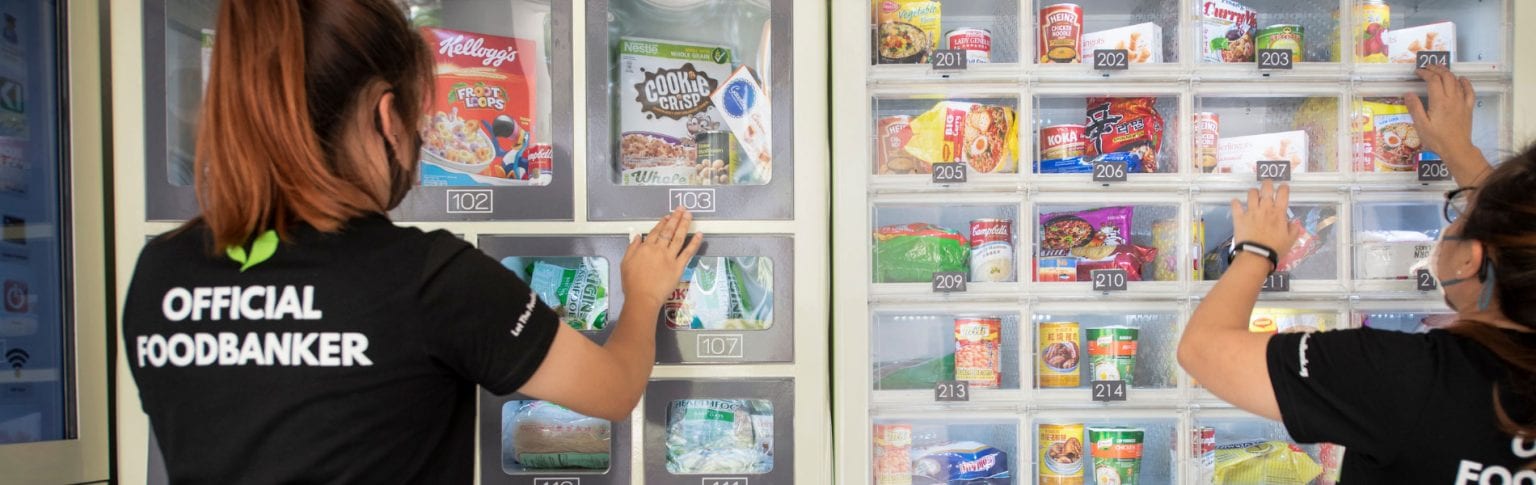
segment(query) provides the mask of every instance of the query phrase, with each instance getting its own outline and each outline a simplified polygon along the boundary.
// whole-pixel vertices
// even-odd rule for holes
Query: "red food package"
[[[1165,129],[1164,119],[1155,108],[1156,98],[1148,97],[1122,98],[1097,97],[1088,99],[1085,135],[1088,141],[1087,151],[1089,156],[1121,152],[1128,152],[1139,156],[1142,161],[1142,172],[1155,174],[1159,169],[1158,154],[1160,150]]]
[[[421,30],[434,54],[436,87],[423,125],[423,163],[438,169],[424,168],[423,185],[457,185],[451,174],[467,174],[479,176],[475,181],[482,184],[508,180],[531,181],[548,168],[550,151],[531,136],[536,122],[533,107],[535,97],[536,43],[531,40],[428,27]]]
[[[1084,260],[1079,262],[1077,268],[1079,281],[1092,281],[1092,270],[1122,269],[1126,271],[1128,281],[1143,281],[1143,268],[1149,262],[1155,260],[1157,253],[1157,249],[1131,244],[1121,244],[1109,258],[1101,260]]]

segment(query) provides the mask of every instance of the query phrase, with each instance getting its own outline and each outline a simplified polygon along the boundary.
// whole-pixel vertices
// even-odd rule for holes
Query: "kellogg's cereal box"
[[[547,185],[552,177],[552,149],[534,138],[536,85],[533,77],[537,44],[531,40],[428,27],[421,30],[434,54],[436,79],[435,91],[422,129],[421,184],[432,186],[484,186]]]
[[[698,185],[704,183],[702,166],[697,163],[695,136],[700,133],[725,129],[710,97],[732,73],[733,53],[728,47],[625,37],[619,41],[619,82],[615,89],[617,97],[619,147],[617,157],[623,185]]]

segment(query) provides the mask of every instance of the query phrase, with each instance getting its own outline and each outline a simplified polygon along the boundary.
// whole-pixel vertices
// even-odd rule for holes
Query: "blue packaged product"
[[[923,449],[914,449],[914,458],[912,471],[913,477],[951,484],[962,484],[974,481],[1009,478],[1010,475],[1006,453],[994,447],[976,442],[960,442],[946,443]]]
[[[1042,160],[1039,164],[1038,173],[1049,174],[1062,174],[1091,173],[1094,161],[1112,162],[1123,161],[1127,163],[1127,173],[1142,173],[1142,161],[1140,157],[1130,152],[1114,152],[1093,157],[1073,157],[1060,159]]]

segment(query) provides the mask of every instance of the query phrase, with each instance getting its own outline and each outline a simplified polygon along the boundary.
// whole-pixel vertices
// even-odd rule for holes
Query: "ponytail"
[[[386,212],[398,199],[391,187],[398,163],[392,159],[388,168],[373,160],[363,160],[342,138],[353,134],[346,127],[360,123],[372,135],[376,121],[371,117],[362,122],[351,119],[372,112],[372,106],[358,106],[363,93],[396,92],[396,111],[407,130],[415,131],[426,82],[431,76],[430,58],[422,41],[390,0],[225,0],[219,14],[210,74],[199,124],[195,163],[196,194],[202,210],[200,221],[208,226],[215,254],[247,242],[255,235],[272,228],[285,238],[292,227],[302,222],[324,232],[336,231],[357,215]],[[417,146],[387,147],[412,157]]]

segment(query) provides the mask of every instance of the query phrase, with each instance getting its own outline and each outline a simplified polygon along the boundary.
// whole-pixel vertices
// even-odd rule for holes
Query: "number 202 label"
[[[712,187],[705,189],[669,189],[667,208],[669,212],[680,206],[690,212],[699,213],[712,213],[716,211],[716,192]]]
[[[447,191],[446,212],[452,214],[469,214],[492,213],[494,205],[494,191],[487,189],[455,189]]]

